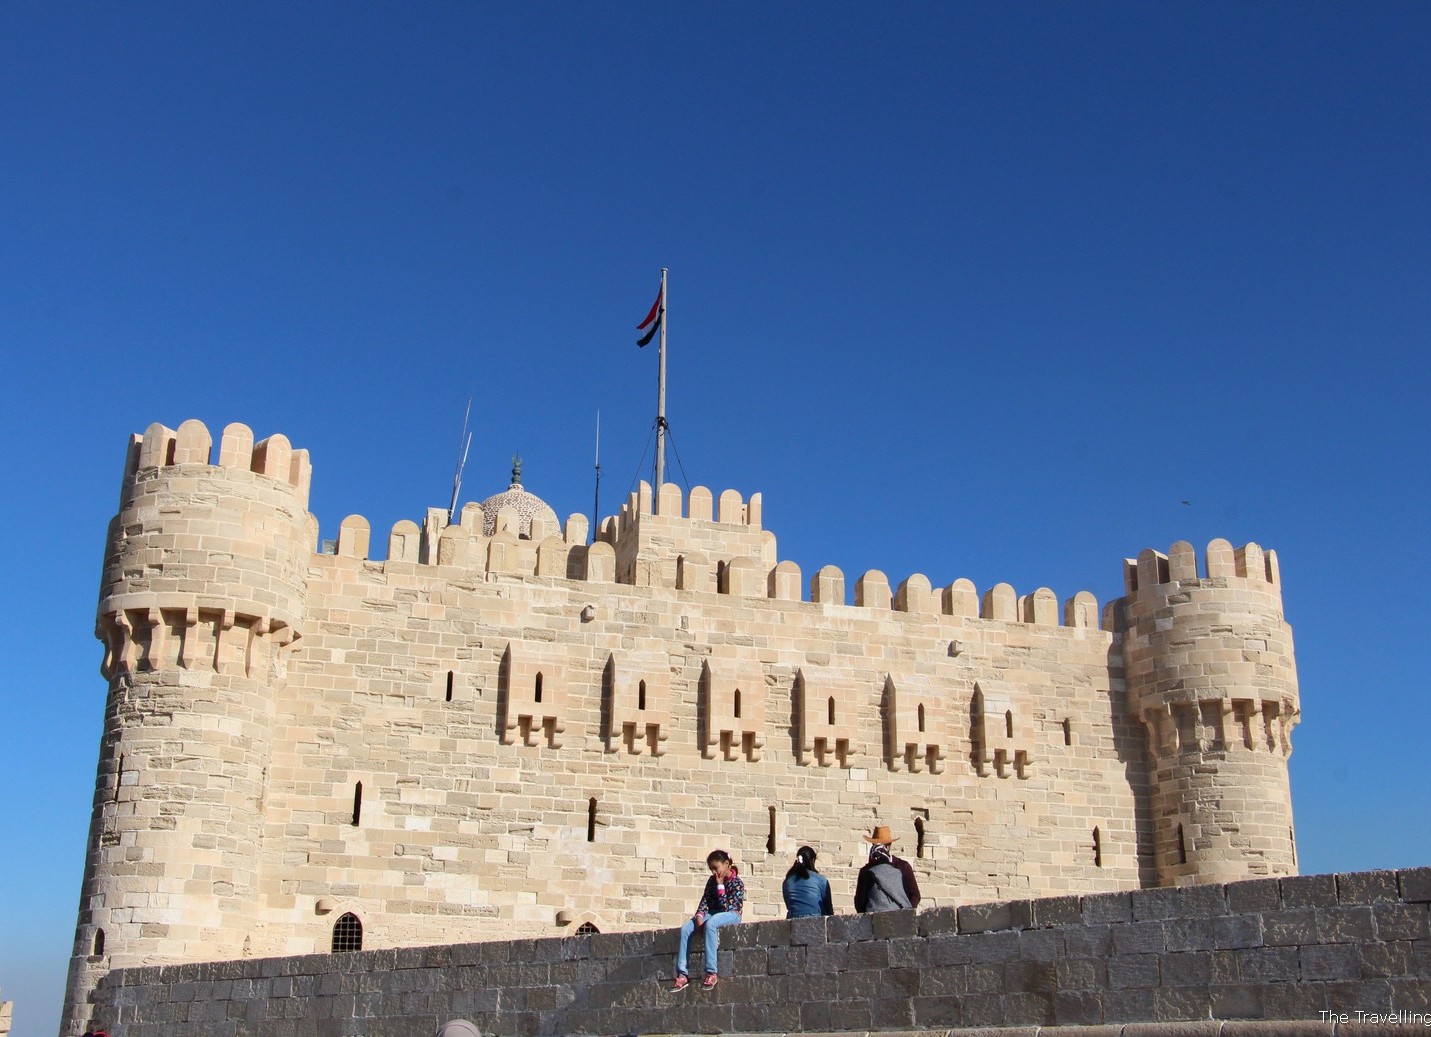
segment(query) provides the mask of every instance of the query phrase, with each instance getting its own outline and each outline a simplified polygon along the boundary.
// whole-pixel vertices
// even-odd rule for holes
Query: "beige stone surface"
[[[585,922],[604,932],[675,925],[696,902],[709,849],[729,849],[749,885],[748,919],[783,917],[778,887],[796,846],[813,845],[844,909],[874,824],[890,825],[931,906],[1295,874],[1288,776],[1289,733],[1299,714],[1290,630],[1283,618],[1275,553],[1214,541],[1200,577],[1190,545],[1124,563],[1128,594],[1103,610],[1087,591],[1060,602],[1046,587],[1022,596],[1002,582],[983,595],[965,578],[936,589],[921,573],[897,581],[874,569],[852,582],[831,565],[814,572],[804,601],[800,569],[781,562],[758,495],[642,485],[586,546],[586,519],[533,522],[535,540],[499,510],[489,539],[481,507],[467,505],[453,526],[440,508],[374,539],[361,515],[343,519],[335,555],[317,553],[306,452],[230,424],[216,452],[202,424],[153,425],[131,445],[119,513],[110,528],[97,624],[109,692],[71,982],[72,1005],[109,967],[328,951],[337,919],[355,916],[367,949],[559,934]]]

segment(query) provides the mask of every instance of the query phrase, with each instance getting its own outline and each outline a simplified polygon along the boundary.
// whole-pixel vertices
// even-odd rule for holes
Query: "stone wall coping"
[[[753,921],[728,930],[721,940],[724,948],[854,943],[865,941],[1142,922],[1380,904],[1431,902],[1430,866],[1395,870],[1257,879],[1229,883],[979,903],[867,915],[839,914],[826,917]],[[445,966],[616,958],[675,953],[675,930],[663,929],[473,943],[123,968],[115,973],[125,985],[184,982],[430,968]]]

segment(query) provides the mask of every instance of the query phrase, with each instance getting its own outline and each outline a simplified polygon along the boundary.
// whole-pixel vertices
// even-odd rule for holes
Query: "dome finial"
[[[513,455],[512,461],[513,463],[510,488],[521,488],[521,483],[522,461],[519,453]]]

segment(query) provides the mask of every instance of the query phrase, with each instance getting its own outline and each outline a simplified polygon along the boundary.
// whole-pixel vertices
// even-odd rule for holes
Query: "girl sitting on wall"
[[[719,929],[724,926],[739,923],[745,899],[745,887],[731,858],[724,850],[716,849],[707,856],[707,864],[711,873],[695,912],[680,929],[672,992],[682,991],[689,985],[688,964],[689,942],[696,928],[705,926],[705,973],[702,985],[707,991],[717,985]]]

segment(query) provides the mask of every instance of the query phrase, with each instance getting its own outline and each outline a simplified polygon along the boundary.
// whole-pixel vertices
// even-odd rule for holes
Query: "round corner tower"
[[[256,444],[248,427],[233,423],[223,431],[217,464],[210,463],[211,437],[203,423],[190,420],[174,431],[156,423],[131,441],[117,515],[110,524],[96,625],[105,649],[101,671],[109,686],[84,876],[62,1034],[79,1034],[88,1022],[87,993],[105,972],[120,966],[239,958],[259,916],[258,870],[275,701],[289,654],[303,630],[306,569],[317,531],[306,505],[311,472],[306,451],[294,451],[281,435]]]
[[[1215,540],[1208,546],[1203,577],[1199,577],[1194,549],[1186,542],[1175,543],[1166,556],[1148,549],[1126,567],[1124,658],[1130,713],[1146,727],[1149,751],[1149,781],[1158,883],[1167,886],[1296,874],[1297,869],[1288,770],[1291,730],[1300,716],[1291,629],[1283,617],[1280,578],[1275,554],[1250,543],[1235,551],[1227,541]]]

